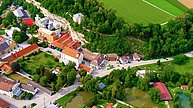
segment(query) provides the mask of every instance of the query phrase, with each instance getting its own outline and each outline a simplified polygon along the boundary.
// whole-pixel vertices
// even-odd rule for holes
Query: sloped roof
[[[9,74],[11,73],[7,73],[12,69],[10,65],[11,64],[6,63],[2,65],[1,64],[0,68],[5,74]]]
[[[78,59],[80,55],[80,54],[81,53],[76,50],[68,47],[64,47],[64,49],[62,51],[63,54],[70,56],[74,58]]]
[[[28,27],[32,26],[34,24],[34,20],[30,18],[24,18],[23,17],[22,22],[26,23]]]
[[[83,49],[82,53],[83,53],[85,59],[90,60],[88,61],[92,61],[96,59],[97,55],[98,54],[95,54],[86,49]]]
[[[172,100],[172,98],[169,92],[164,83],[158,82],[157,82],[153,84],[155,88],[159,89],[161,93],[162,97],[161,95],[161,100]]]
[[[33,44],[15,53],[10,55],[11,56],[9,56],[4,59],[10,63],[11,62],[12,62],[17,59],[31,52],[32,51],[36,50],[37,48],[38,50],[38,45],[37,44]]]
[[[81,69],[83,69],[87,71],[88,72],[92,71],[91,70],[91,68],[83,64],[80,64],[79,67]]]
[[[0,52],[1,52],[8,48],[10,46],[6,43],[8,42],[2,42],[4,43],[0,44]]]
[[[5,101],[1,99],[0,100],[0,108],[7,108],[11,105]]]
[[[0,90],[7,91],[8,93],[11,89],[12,91],[12,88],[16,83],[10,80],[6,79],[2,77],[0,77]]]

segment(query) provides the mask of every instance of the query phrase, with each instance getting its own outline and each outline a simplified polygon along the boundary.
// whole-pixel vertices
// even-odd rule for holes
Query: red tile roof
[[[30,18],[23,18],[22,21],[23,22],[27,24],[28,27],[29,25],[29,27],[33,25],[34,24],[34,20]]]
[[[0,90],[6,91],[9,92],[16,83],[10,80],[6,79],[2,77],[0,77]]]
[[[62,48],[67,47],[75,49],[81,46],[81,42],[74,41],[68,32],[67,34],[65,34],[60,38],[52,43],[52,45],[61,49],[64,49]]]
[[[83,64],[80,64],[79,67],[81,69],[83,69],[87,71],[88,72],[92,71],[91,70],[91,68]]]
[[[184,89],[188,89],[190,88],[186,85],[181,85],[181,88]]]
[[[157,82],[153,84],[155,88],[159,89],[161,93],[162,97],[161,95],[161,100],[172,100],[172,98],[169,92],[164,83],[158,82]]]
[[[15,53],[10,55],[11,56],[9,56],[4,59],[10,63],[17,59],[30,53],[33,51],[38,49],[38,45],[36,44],[32,44],[32,45],[25,48]]]
[[[0,100],[0,108],[7,108],[11,105],[5,101],[1,99]]]
[[[1,66],[0,67],[1,70],[6,73],[10,71],[11,69],[11,68],[10,64],[6,63]]]
[[[86,49],[83,49],[82,53],[83,53],[85,59],[89,60],[90,61],[96,60],[95,59],[97,56],[97,54],[95,54]]]
[[[80,54],[81,53],[76,50],[68,47],[64,47],[64,50],[63,48],[62,53],[72,57],[78,59],[80,55]]]

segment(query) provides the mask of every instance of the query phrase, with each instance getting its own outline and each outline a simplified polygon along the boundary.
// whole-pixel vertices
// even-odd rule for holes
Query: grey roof
[[[101,83],[98,84],[99,88],[102,89],[106,86],[101,82]]]
[[[51,93],[53,92],[48,89],[44,87],[33,81],[29,81],[28,84],[36,88],[38,88],[42,91],[50,95],[53,94]]]
[[[0,52],[1,52],[8,48],[10,46],[6,43],[8,42],[2,42],[4,43],[0,44]]]

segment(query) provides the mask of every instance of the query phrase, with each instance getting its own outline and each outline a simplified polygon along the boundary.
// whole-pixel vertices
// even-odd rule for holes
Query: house
[[[11,105],[9,103],[2,99],[0,99],[0,108],[12,108],[10,107]]]
[[[28,28],[29,27],[33,26],[34,22],[34,20],[30,18],[23,18],[22,21],[23,22],[26,24],[27,24]]]
[[[141,59],[142,57],[143,59],[143,56],[139,54],[135,53],[133,54],[132,55],[132,59],[135,61],[140,61]]]
[[[84,65],[85,64],[80,64],[79,67],[79,69],[85,69],[83,70],[87,71],[87,73],[91,74],[93,71],[93,69],[88,66]]]
[[[21,58],[30,54],[38,51],[38,49],[39,49],[37,44],[32,44],[32,45],[25,48],[13,54],[12,54],[9,56],[5,58],[0,60],[0,71],[6,74],[11,74],[12,72],[11,64]]]
[[[67,47],[63,47],[65,48],[62,50],[61,59],[60,57],[60,62],[63,62],[64,64],[68,64],[70,60],[71,61],[73,62],[77,65],[76,66],[77,69],[82,62],[83,60],[83,54],[82,53],[77,51],[77,50]]]
[[[38,15],[36,15],[35,20],[35,24],[40,28],[45,28],[51,31],[53,31],[57,30],[61,31],[61,26],[62,24],[61,23],[56,21],[49,17],[40,18]]]
[[[17,83],[8,79],[1,77],[0,78],[0,92],[1,94],[6,95],[10,97],[13,97],[14,95],[19,96],[21,93],[22,92],[20,88],[19,87],[20,83]]]
[[[25,18],[29,18],[29,12],[28,14],[27,10],[23,10],[23,8],[22,7],[18,7],[17,9],[13,11],[13,13],[16,17]]]
[[[38,89],[39,90],[48,94],[48,95],[52,95],[52,91],[51,91],[45,87],[43,87],[37,83],[33,81],[29,81],[28,84],[29,85],[33,87]]]
[[[186,85],[181,85],[180,89],[181,88],[183,90],[188,90],[190,88]]]
[[[96,59],[98,55],[98,54],[93,53],[86,49],[83,49],[82,52],[84,56],[84,59],[90,62]]]
[[[117,61],[118,57],[118,55],[113,53],[111,54],[106,54],[107,60],[110,61]]]
[[[39,89],[32,86],[33,85],[25,84],[21,84],[20,86],[21,90],[26,92],[29,93],[33,94],[34,96],[37,92],[38,94]]]
[[[161,94],[161,100],[163,101],[167,101],[172,100],[172,98],[167,88],[164,83],[158,82],[154,83],[153,82],[154,87],[158,89],[159,89],[159,90]]]
[[[102,69],[100,68],[105,67],[103,66],[107,64],[106,63],[104,55],[99,55],[101,54],[97,55],[97,57],[93,60],[92,60],[90,65],[95,68],[98,69]]]
[[[130,60],[128,56],[127,55],[123,55],[123,56],[119,58],[120,63],[122,64],[126,64],[130,62]]]
[[[73,17],[73,21],[78,23],[79,24],[80,24],[84,16],[82,13],[76,13],[78,14],[74,14]]]
[[[92,108],[99,108],[96,106],[92,106]]]
[[[7,62],[1,62],[0,60],[0,72],[7,74],[7,75],[12,73],[12,69],[9,63]]]
[[[38,31],[38,35],[40,40],[49,42],[50,43],[51,43],[58,39],[59,37],[60,32],[58,31],[52,31],[45,28],[39,28]]]
[[[3,59],[6,61],[11,64],[21,58],[30,54],[38,51],[39,49],[39,48],[37,44],[33,44],[29,46],[13,54],[12,54],[9,56]]]
[[[65,34],[60,37],[60,38],[55,41],[51,43],[52,47],[53,47],[59,50],[60,52],[64,47],[68,47],[74,49],[79,49],[81,46],[81,42],[75,41],[73,40],[72,36],[68,33]]]
[[[20,31],[18,32],[22,31],[17,27],[11,27],[11,29],[7,30],[5,30],[5,32],[6,36],[7,36],[11,39],[12,39],[12,35],[15,30]]]
[[[6,52],[7,52],[12,49],[16,47],[16,43],[13,41],[3,37],[4,36],[0,36],[0,55]]]
[[[102,89],[106,86],[101,82],[101,83],[98,84],[99,88]]]

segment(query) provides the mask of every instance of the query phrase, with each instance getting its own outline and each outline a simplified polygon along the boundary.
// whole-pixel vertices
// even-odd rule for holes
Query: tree
[[[187,59],[187,58],[184,54],[180,54],[173,57],[174,58],[173,63],[178,64],[179,65],[184,63]]]
[[[93,76],[89,74],[85,75],[87,76],[81,78],[80,81],[80,83],[84,85],[85,83],[93,78]]]
[[[87,73],[86,70],[82,69],[79,71],[79,75],[82,77],[85,77]]]
[[[188,84],[189,88],[191,88],[193,83],[191,78]]]
[[[12,67],[11,65],[13,71],[14,71],[20,72],[21,67],[19,63],[17,62],[12,63]]]
[[[33,76],[33,80],[38,83],[40,82],[40,75],[36,74],[34,75]]]
[[[32,38],[27,41],[30,45],[31,44],[36,43],[37,44],[39,40],[39,39],[33,36]]]
[[[61,76],[59,76],[58,75],[57,79],[56,83],[57,81],[56,88],[55,88],[57,92],[64,84]]]
[[[25,41],[29,38],[26,34],[26,32],[22,31],[20,32],[16,30],[13,32],[13,33],[12,37],[15,42],[20,43],[24,42]]]
[[[40,85],[45,86],[43,87],[47,86],[47,84],[48,80],[46,76],[44,76],[40,78]]]
[[[52,82],[51,85],[51,89],[52,91],[56,91],[56,88],[54,82]]]
[[[67,74],[67,83],[68,85],[72,85],[74,82],[76,78],[76,73],[74,72],[70,72],[68,73]]]
[[[158,60],[157,63],[158,66],[162,65],[161,64],[160,60]]]
[[[159,103],[161,98],[161,95],[159,90],[154,88],[151,88],[149,92],[148,93],[152,101],[156,103]]]

